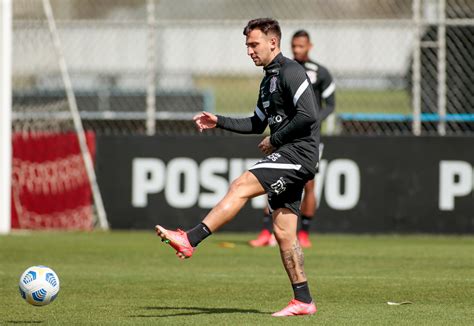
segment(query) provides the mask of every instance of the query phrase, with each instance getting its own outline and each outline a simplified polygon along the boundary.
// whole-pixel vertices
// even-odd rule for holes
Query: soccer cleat
[[[168,230],[156,224],[155,229],[158,236],[161,237],[162,241],[174,248],[177,251],[176,254],[179,258],[184,259],[189,258],[193,255],[194,249],[191,245],[188,239],[186,232],[179,229],[175,231]]]
[[[277,317],[293,316],[302,315],[311,315],[317,312],[317,310],[316,306],[313,302],[309,303],[305,303],[294,299],[289,302],[288,306],[281,310],[272,314],[272,316]]]
[[[312,246],[311,242],[309,239],[309,233],[305,231],[300,230],[298,233],[298,239],[302,248],[308,248]]]
[[[272,234],[269,230],[265,229],[261,231],[256,239],[249,241],[249,245],[253,247],[262,247],[267,246],[269,245],[272,238],[272,236],[274,240],[274,238]]]

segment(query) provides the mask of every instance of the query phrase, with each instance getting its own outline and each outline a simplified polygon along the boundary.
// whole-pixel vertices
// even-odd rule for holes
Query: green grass
[[[354,325],[474,325],[472,309],[474,305],[474,237],[409,236],[351,236],[321,235],[313,236],[314,248],[305,251],[305,264],[313,295],[318,303],[319,312],[314,316],[275,319],[269,314],[283,307],[291,298],[291,288],[282,267],[277,248],[252,249],[245,244],[254,235],[217,233],[201,244],[193,258],[186,261],[179,261],[170,249],[159,241],[152,232],[70,233],[37,233],[0,237],[0,324],[33,324],[160,325],[281,325],[285,324]],[[17,287],[19,277],[25,268],[36,263],[52,267],[60,276],[61,288],[57,301],[46,307],[32,307],[21,299]],[[386,301],[413,301],[411,305],[389,306]],[[219,247],[221,241],[230,241],[237,245],[232,249]]]
[[[249,77],[196,77],[195,82],[197,88],[210,90],[215,99],[215,108],[218,113],[247,113],[251,114],[256,104],[260,80],[261,79]],[[410,98],[408,93],[403,90],[358,90],[336,89],[336,110],[340,113],[353,113],[357,112],[374,113],[399,113],[406,114],[410,113]]]

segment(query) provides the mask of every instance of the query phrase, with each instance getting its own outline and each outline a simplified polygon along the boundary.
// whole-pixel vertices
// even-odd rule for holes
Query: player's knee
[[[245,190],[247,186],[247,182],[245,178],[242,176],[233,181],[230,186],[229,191],[230,194],[240,197],[245,197]]]
[[[279,227],[276,223],[273,227],[275,237],[278,243],[280,244],[291,243],[294,241],[295,235],[293,231],[283,228]]]

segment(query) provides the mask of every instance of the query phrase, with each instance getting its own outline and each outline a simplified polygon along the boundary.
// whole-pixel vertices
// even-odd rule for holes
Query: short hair
[[[270,34],[274,34],[277,38],[278,42],[278,46],[280,46],[281,36],[281,31],[280,26],[277,20],[270,18],[258,18],[249,21],[242,32],[246,37],[253,30],[257,29],[261,31],[266,35]]]
[[[297,31],[293,34],[292,39],[299,37],[306,37],[310,42],[310,37],[308,32],[305,30],[299,30]]]

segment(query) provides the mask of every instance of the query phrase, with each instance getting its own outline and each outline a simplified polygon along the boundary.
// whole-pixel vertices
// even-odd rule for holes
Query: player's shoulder
[[[305,69],[305,70],[309,71],[313,71],[318,72],[319,68],[319,67],[318,63],[310,60],[306,62],[303,65]]]
[[[283,60],[281,66],[280,72],[281,78],[289,78],[294,77],[299,75],[304,77],[305,76],[305,70],[299,63],[294,60],[287,57],[283,57]]]
[[[325,74],[330,75],[329,69],[325,67],[325,66],[318,62],[309,60],[311,61],[307,61],[304,65],[306,70],[312,70],[317,72],[320,74]]]

